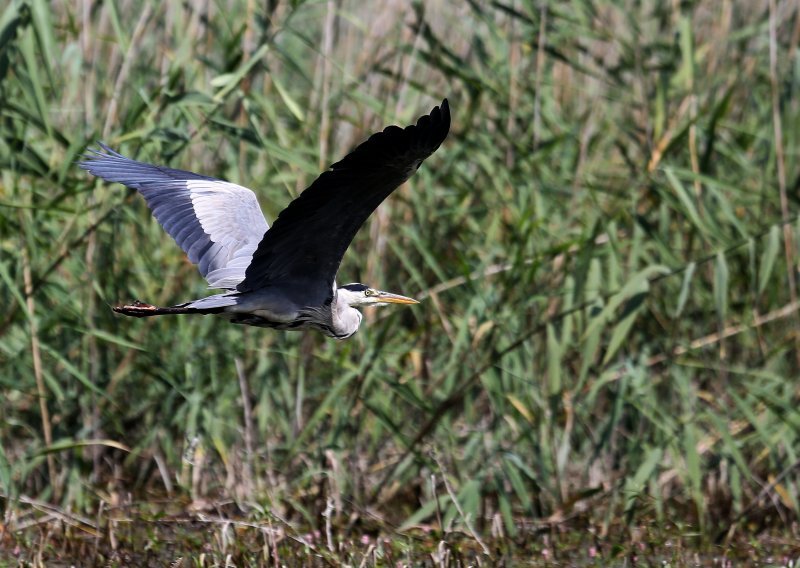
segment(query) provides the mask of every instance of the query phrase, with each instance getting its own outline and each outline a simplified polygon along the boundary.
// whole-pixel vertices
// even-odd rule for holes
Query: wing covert
[[[235,288],[243,279],[259,243],[269,227],[252,191],[244,187],[207,176],[137,161],[125,157],[101,143],[102,151],[93,151],[78,166],[109,182],[117,182],[137,190],[144,198],[152,213],[166,231],[179,245],[213,288]]]

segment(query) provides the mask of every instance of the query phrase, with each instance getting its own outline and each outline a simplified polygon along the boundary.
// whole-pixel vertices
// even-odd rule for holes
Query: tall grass
[[[553,535],[589,530],[575,541],[593,543],[604,557],[636,552],[663,533],[706,545],[797,529],[800,439],[797,271],[800,97],[797,70],[800,13],[795,2],[641,1],[353,2],[58,2],[12,0],[0,13],[0,410],[0,486],[7,539],[27,543],[25,528],[56,519],[66,534],[88,534],[112,551],[138,537],[119,528],[120,517],[148,522],[194,510],[228,521],[275,531],[329,562],[412,558],[419,546],[440,563],[555,550]],[[135,298],[166,305],[205,295],[203,281],[134,194],[90,178],[74,164],[86,147],[101,139],[128,156],[214,175],[255,189],[269,220],[346,150],[388,123],[407,124],[446,96],[454,111],[448,142],[368,222],[346,255],[338,281],[362,281],[426,299],[418,308],[375,311],[351,342],[234,326],[213,318],[117,318],[107,307]],[[408,549],[368,540],[353,557],[339,540],[387,534]],[[277,563],[280,543],[264,544]]]

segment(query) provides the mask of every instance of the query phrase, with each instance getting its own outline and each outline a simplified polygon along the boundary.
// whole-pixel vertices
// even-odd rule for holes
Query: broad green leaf
[[[677,304],[674,313],[673,317],[676,318],[680,317],[688,299],[692,280],[696,267],[696,262],[690,262],[686,267],[684,272]]]
[[[663,450],[657,447],[653,447],[645,449],[645,455],[633,476],[629,478],[625,486],[626,499],[625,510],[627,512],[632,508],[639,496],[646,486],[649,479],[653,476],[662,460]]]
[[[280,96],[290,111],[299,121],[304,122],[305,120],[305,114],[301,107],[289,93],[282,83],[277,77],[273,77],[272,80]]]
[[[215,87],[219,89],[213,98],[215,102],[221,102],[236,88],[252,69],[270,49],[269,44],[264,44],[238,69],[234,72],[225,74],[218,76],[211,81],[211,86]]]
[[[583,340],[595,331],[597,327],[602,327],[610,321],[614,313],[621,304],[635,295],[642,293],[646,293],[649,288],[649,280],[654,277],[663,274],[669,273],[669,269],[662,265],[652,265],[638,272],[632,276],[618,293],[611,297],[599,315],[592,320],[583,335]]]
[[[720,321],[724,322],[727,316],[729,284],[729,272],[724,252],[718,252],[716,256],[714,279],[714,300],[717,313]]]
[[[766,240],[766,244],[759,265],[758,293],[763,294],[772,274],[774,267],[780,248],[780,228],[776,225],[770,228],[769,234]]]
[[[57,441],[52,444],[41,449],[38,453],[40,455],[51,453],[55,453],[73,449],[94,446],[103,446],[121,450],[125,452],[131,452],[130,448],[124,444],[110,439],[93,439],[79,440],[66,439]]]

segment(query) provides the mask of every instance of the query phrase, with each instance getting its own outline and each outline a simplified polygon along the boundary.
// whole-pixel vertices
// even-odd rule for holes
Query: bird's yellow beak
[[[407,297],[400,295],[381,291],[376,299],[380,302],[388,303],[401,304],[418,304],[419,302],[413,298]]]

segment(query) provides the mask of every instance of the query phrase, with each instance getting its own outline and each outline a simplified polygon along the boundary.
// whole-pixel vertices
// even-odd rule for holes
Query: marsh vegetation
[[[800,13],[796,2],[602,0],[465,2],[275,1],[187,2],[12,0],[0,9],[0,552],[8,564],[74,562],[121,565],[177,562],[180,566],[303,564],[492,564],[722,563],[725,559],[784,564],[798,557],[800,307],[797,296],[800,103]],[[449,139],[415,176],[373,215],[346,254],[339,281],[363,281],[424,300],[419,307],[371,312],[359,333],[348,342],[230,325],[211,316],[134,320],[114,315],[108,306],[138,298],[164,306],[204,295],[204,282],[137,197],[118,185],[98,183],[74,164],[97,139],[132,157],[212,175],[253,188],[270,220],[329,164],[385,124],[407,124],[447,96],[454,120]]]

